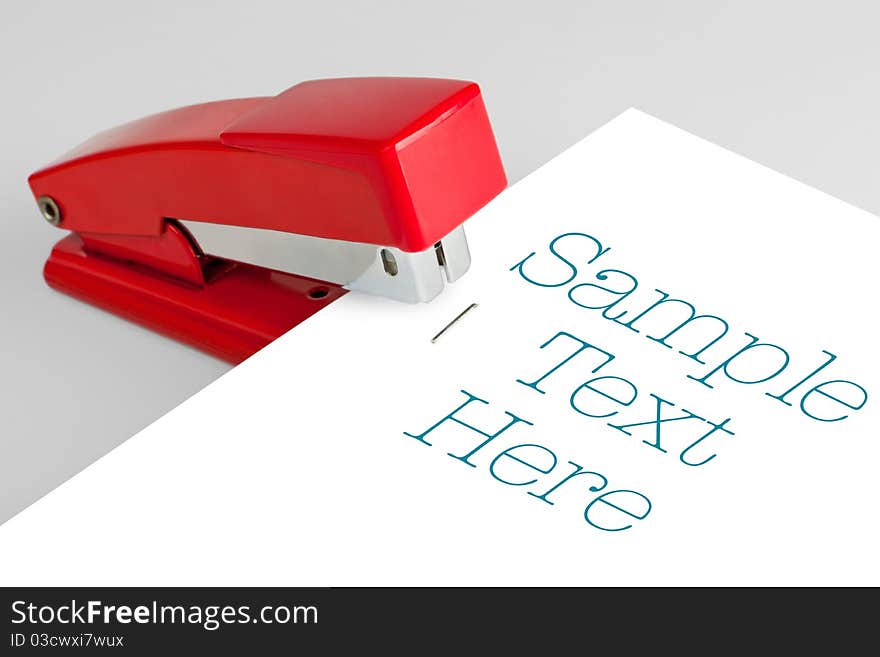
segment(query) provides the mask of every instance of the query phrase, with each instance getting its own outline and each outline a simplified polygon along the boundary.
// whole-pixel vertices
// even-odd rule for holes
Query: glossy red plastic
[[[61,208],[63,228],[79,232],[159,236],[166,218],[246,226],[421,251],[436,243],[506,187],[506,179],[478,85],[466,81],[410,78],[350,78],[302,82],[276,97],[221,101],[164,112],[103,132],[28,178],[35,197],[50,195]]]
[[[79,235],[71,234],[57,243],[45,266],[44,274],[49,286],[170,337],[192,345],[216,357],[238,364],[347,292],[341,287],[323,282],[222,259],[210,258],[205,264],[207,284],[201,287],[185,283],[175,278],[158,275],[155,270],[87,252]]]
[[[203,269],[201,249],[187,230],[177,222],[167,221],[164,225],[164,230],[158,237],[148,236],[123,236],[108,234],[82,232],[78,234],[82,241],[84,252],[94,253],[120,260],[139,264],[201,287],[206,283]]]
[[[275,97],[220,101],[163,112],[102,132],[28,178],[34,197],[50,196],[60,209],[60,227],[76,234],[59,242],[46,264],[45,275],[49,285],[236,363],[346,292],[338,286],[322,283],[326,296],[316,300],[308,295],[319,282],[203,254],[198,244],[176,219],[273,230],[420,251],[433,246],[506,187],[506,178],[478,85],[467,81],[412,78],[350,78],[303,82]]]

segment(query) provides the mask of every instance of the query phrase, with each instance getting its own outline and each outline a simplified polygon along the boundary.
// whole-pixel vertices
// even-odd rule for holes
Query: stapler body
[[[55,288],[233,362],[239,362],[348,291],[357,290],[408,302],[429,301],[466,271],[471,260],[461,224],[506,186],[505,175],[478,85],[466,81],[413,78],[352,78],[309,81],[295,86],[275,97],[227,100],[186,107],[150,116],[99,134],[28,178],[43,218],[72,233],[55,245],[43,272],[48,283]]]

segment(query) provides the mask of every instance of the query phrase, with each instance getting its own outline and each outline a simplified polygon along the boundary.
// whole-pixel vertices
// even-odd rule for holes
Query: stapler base
[[[184,282],[147,267],[86,250],[82,239],[74,233],[64,238],[56,244],[44,268],[45,279],[51,287],[202,350],[221,359],[237,364],[346,293],[341,286],[243,263],[207,256],[205,267],[205,284],[201,286]]]

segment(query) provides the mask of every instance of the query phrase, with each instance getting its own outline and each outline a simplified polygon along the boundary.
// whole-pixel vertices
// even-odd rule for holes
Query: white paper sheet
[[[175,585],[720,584],[879,584],[876,468],[880,451],[875,293],[880,223],[875,217],[631,109],[503,194],[466,224],[474,259],[472,271],[431,304],[414,306],[349,294],[210,386],[0,528],[0,581],[5,584]],[[429,339],[470,303],[478,304],[433,345]],[[689,316],[690,306],[702,317],[659,341]],[[648,310],[665,293],[671,301]]]

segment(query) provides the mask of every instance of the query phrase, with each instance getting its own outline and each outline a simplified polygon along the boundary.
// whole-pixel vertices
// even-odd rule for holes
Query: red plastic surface
[[[155,270],[112,258],[87,253],[80,238],[74,234],[64,238],[54,248],[44,268],[45,279],[52,287],[233,363],[241,362],[292,328],[346,293],[341,287],[315,280],[230,261],[211,259],[205,265],[207,284],[201,287],[158,275]]]
[[[352,78],[304,82],[275,97],[222,101],[165,112],[103,132],[28,179],[35,197],[50,195],[62,211],[61,227],[80,232],[159,236],[167,218],[264,228],[334,239],[397,247],[406,251],[423,251],[454,229],[507,186],[505,175],[478,86],[465,81],[409,78]]]
[[[219,101],[156,114],[101,133],[28,178],[34,197],[51,196],[60,209],[60,227],[75,232],[57,244],[44,269],[51,286],[235,363],[239,362],[346,292],[338,286],[205,255],[177,219],[275,230],[417,251],[431,247],[506,187],[506,179],[478,85],[465,81],[409,78],[352,78],[305,82],[275,97]],[[308,295],[316,288],[327,292],[318,300]]]
[[[145,236],[123,236],[95,233],[79,233],[86,252],[101,254],[121,260],[136,263],[198,286],[206,285],[201,249],[188,231],[177,222],[167,221],[159,237]]]

